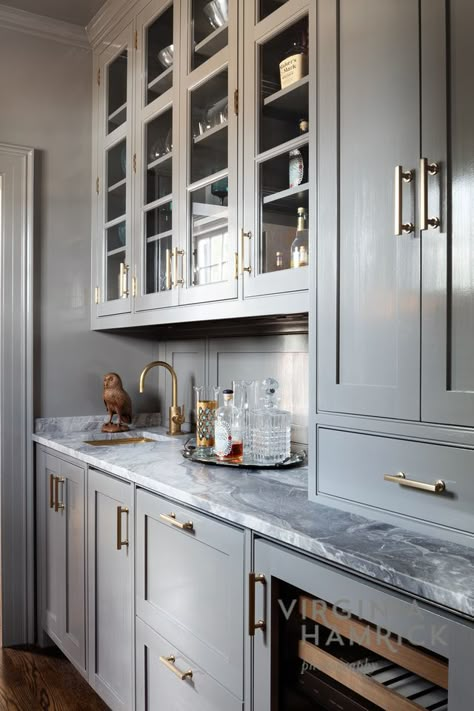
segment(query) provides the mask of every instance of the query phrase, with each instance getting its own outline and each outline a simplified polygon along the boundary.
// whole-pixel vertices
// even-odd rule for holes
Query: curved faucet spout
[[[180,408],[177,404],[177,376],[175,371],[171,365],[163,361],[153,361],[146,365],[141,373],[139,383],[139,392],[143,394],[145,378],[148,372],[155,367],[164,367],[170,373],[172,381],[172,403],[169,409],[169,435],[182,434],[181,430],[181,426],[184,422],[185,418],[184,411],[184,405]]]

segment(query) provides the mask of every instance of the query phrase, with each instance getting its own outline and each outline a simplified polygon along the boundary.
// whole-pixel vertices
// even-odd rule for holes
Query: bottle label
[[[307,73],[307,54],[299,53],[290,56],[281,61],[279,65],[281,86],[282,89],[303,78]]]
[[[228,456],[232,450],[232,436],[230,427],[228,423],[223,421],[217,421],[215,425],[215,441],[214,450],[216,455],[220,457]]]

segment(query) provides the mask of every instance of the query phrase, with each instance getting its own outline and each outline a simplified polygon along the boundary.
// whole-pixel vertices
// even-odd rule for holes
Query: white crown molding
[[[95,49],[99,45],[110,29],[126,16],[137,2],[129,0],[106,0],[103,6],[86,27],[86,30],[90,45]]]
[[[73,46],[86,50],[90,50],[90,46],[85,28],[77,25],[52,18],[28,12],[0,4],[0,28],[17,31]]]

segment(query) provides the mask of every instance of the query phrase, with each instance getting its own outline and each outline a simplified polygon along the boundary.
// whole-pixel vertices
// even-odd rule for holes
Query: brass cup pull
[[[54,494],[54,486],[56,477],[52,474],[50,474],[49,477],[49,506],[52,510],[53,509],[55,505]]]
[[[248,238],[250,245],[250,242],[252,235],[251,231],[245,232],[242,227],[240,231],[241,243],[240,247],[241,261],[241,270],[242,276],[246,272],[250,274],[252,271],[252,266],[245,266],[245,238]]]
[[[181,680],[192,679],[193,675],[193,671],[190,669],[183,672],[178,669],[175,665],[176,659],[174,655],[167,656],[160,656],[159,659],[162,664],[168,669],[172,672]]]
[[[57,511],[62,510],[65,508],[64,503],[63,501],[59,502],[59,483],[64,484],[65,480],[64,477],[54,477],[55,481],[55,488],[54,486],[55,492],[55,499],[54,508],[55,512],[59,512]]]
[[[249,573],[249,613],[248,632],[249,636],[254,636],[256,629],[265,630],[266,624],[262,618],[255,622],[255,589],[256,583],[266,584],[265,576],[262,574]]]
[[[438,217],[428,218],[428,175],[433,176],[437,175],[440,170],[439,164],[434,162],[429,164],[426,158],[420,158],[420,230],[435,229],[440,227],[440,218]]]
[[[394,197],[394,232],[395,236],[399,236],[403,234],[408,234],[414,232],[415,227],[413,223],[403,223],[403,183],[409,183],[413,180],[415,172],[412,170],[404,171],[402,166],[395,166]]]
[[[403,486],[437,494],[442,493],[446,491],[446,483],[442,480],[438,480],[433,484],[431,484],[419,481],[407,479],[403,472],[400,472],[395,475],[384,474],[384,480],[386,481],[396,483]]]
[[[176,520],[176,514],[172,512],[169,514],[160,514],[160,518],[164,521],[181,530],[193,531],[194,529],[192,521],[182,522]]]
[[[129,511],[128,507],[120,506],[120,504],[117,508],[117,550],[121,550],[123,546],[127,547],[129,546],[128,533],[128,523]],[[127,519],[127,537],[122,541],[122,514],[126,513]]]

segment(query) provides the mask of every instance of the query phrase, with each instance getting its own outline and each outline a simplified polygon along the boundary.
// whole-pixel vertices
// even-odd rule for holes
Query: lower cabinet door
[[[242,703],[170,643],[154,631],[145,623],[137,617],[136,624],[136,687],[137,711],[242,711]]]
[[[89,681],[96,691],[113,710],[130,711],[134,708],[134,638],[133,631],[134,619],[133,596],[133,486],[91,468],[88,483],[88,560],[89,582],[88,590],[89,600]]]

